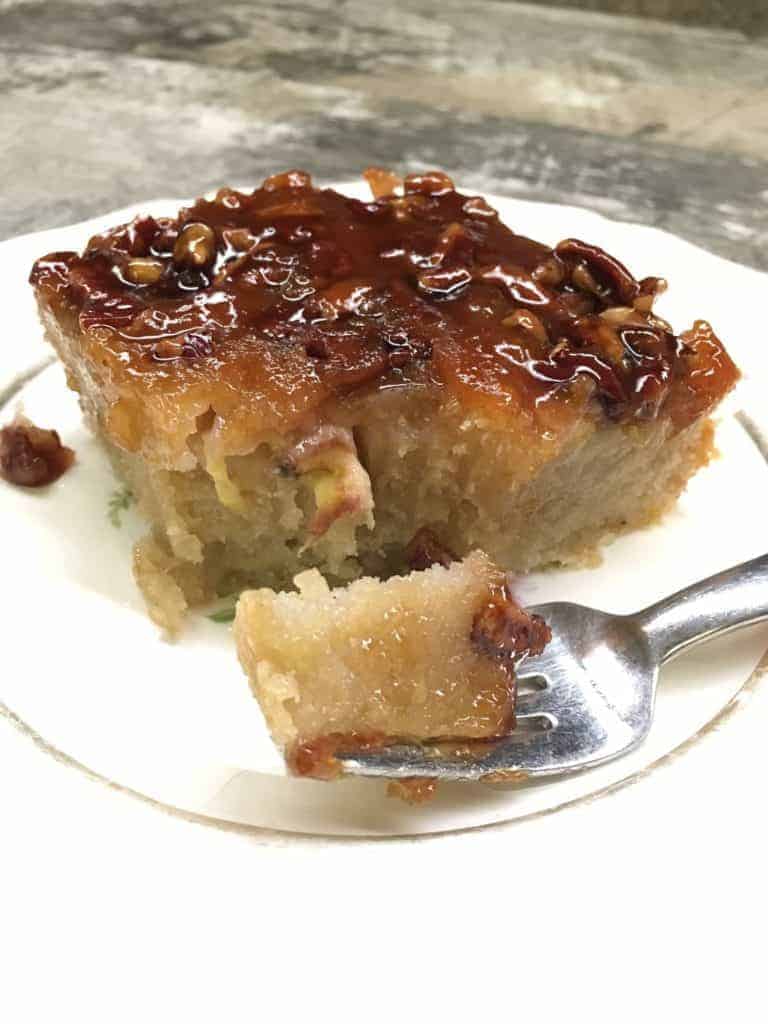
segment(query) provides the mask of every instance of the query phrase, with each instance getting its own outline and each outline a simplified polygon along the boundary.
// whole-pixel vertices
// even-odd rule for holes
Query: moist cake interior
[[[276,743],[284,750],[294,773],[327,779],[339,774],[336,751],[398,740],[487,739],[504,735],[514,726],[515,664],[530,654],[539,654],[551,635],[540,617],[526,614],[513,599],[506,576],[482,552],[474,552],[461,562],[436,566],[384,581],[364,577],[343,588],[331,589],[315,568],[296,577],[296,593],[277,593],[266,588],[247,592],[239,600],[234,629],[239,655]]]

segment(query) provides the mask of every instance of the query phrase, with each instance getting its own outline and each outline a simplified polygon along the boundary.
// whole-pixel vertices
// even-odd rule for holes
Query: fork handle
[[[665,661],[692,645],[739,628],[768,619],[768,553],[726,570],[690,586],[647,608],[633,616],[646,636],[659,662]]]

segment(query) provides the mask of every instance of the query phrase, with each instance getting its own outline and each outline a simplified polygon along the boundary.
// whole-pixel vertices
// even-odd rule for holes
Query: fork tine
[[[543,714],[552,708],[554,701],[550,686],[528,693],[518,693],[516,703],[516,719],[518,723],[525,719]]]
[[[524,738],[516,738],[514,733],[495,743],[489,752],[480,745],[483,752],[473,758],[470,744],[466,745],[467,753],[456,757],[433,755],[418,745],[400,745],[367,751],[342,753],[337,755],[345,770],[360,775],[396,778],[429,777],[445,780],[477,780],[489,775],[512,774],[538,775],[558,768],[552,758],[552,729],[526,733]]]
[[[541,654],[537,655],[528,655],[517,665],[515,674],[519,682],[537,676],[549,676],[554,668],[561,663],[565,654],[562,639],[554,635],[553,638]]]
[[[644,739],[650,725],[657,669],[642,644],[633,619],[564,602],[527,609],[540,614],[551,624],[553,638],[541,655],[528,657],[517,664],[518,696],[517,727],[509,735],[495,740],[479,740],[460,743],[404,744],[363,751],[341,751],[336,755],[347,773],[394,778],[426,777],[441,780],[480,780],[497,781],[559,775],[602,764],[632,750]],[[540,727],[548,720],[549,728]]]

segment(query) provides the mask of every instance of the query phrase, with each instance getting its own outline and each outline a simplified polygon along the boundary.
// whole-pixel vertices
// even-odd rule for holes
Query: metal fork
[[[550,603],[528,609],[541,615],[552,629],[552,640],[542,655],[528,659],[518,666],[517,726],[506,738],[446,748],[446,744],[399,744],[363,752],[344,751],[337,754],[347,773],[391,778],[426,777],[458,781],[494,778],[561,775],[596,766],[626,754],[640,746],[650,730],[660,666],[689,646],[768,618],[768,555],[762,555],[695,584],[635,614],[616,615],[570,603]]]

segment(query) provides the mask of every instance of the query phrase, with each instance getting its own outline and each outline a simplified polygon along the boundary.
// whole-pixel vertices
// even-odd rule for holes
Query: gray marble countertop
[[[191,195],[224,183],[257,183],[265,174],[290,166],[303,166],[321,180],[355,176],[371,162],[406,169],[436,165],[454,174],[465,187],[588,206],[612,216],[658,225],[741,262],[768,268],[768,44],[725,30],[688,28],[661,22],[490,0],[284,1],[270,3],[122,0],[0,0],[0,237],[70,222],[136,201],[167,195]]]

